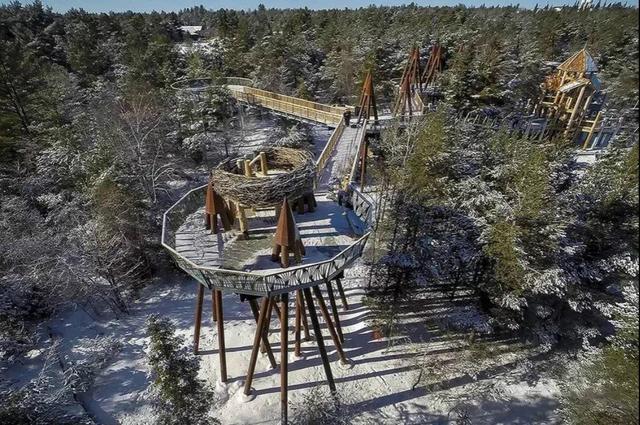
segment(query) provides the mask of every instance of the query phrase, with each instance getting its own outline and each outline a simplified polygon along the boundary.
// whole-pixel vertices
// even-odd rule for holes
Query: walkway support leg
[[[344,310],[347,311],[349,307],[347,301],[343,287],[340,277],[336,277],[335,279],[340,296],[343,307]]]
[[[288,424],[288,413],[287,409],[288,397],[288,293],[282,293],[281,298],[280,320],[281,324],[281,368],[280,372],[281,378],[281,424]]]
[[[216,309],[215,292],[216,291],[212,290],[211,295],[212,313],[212,318],[213,322],[216,322],[217,320]]]
[[[308,342],[309,341],[311,340],[307,318],[305,304],[303,295],[302,290],[298,290],[299,294],[299,300],[301,316],[304,333],[304,340]]]
[[[336,327],[337,332],[342,345],[344,343],[344,339],[341,327],[337,306],[334,295],[333,289],[330,280],[325,280],[326,285],[327,287],[327,291],[330,303],[333,317]]]
[[[340,341],[333,324],[320,290],[318,286],[314,286],[313,291],[315,295],[319,305],[321,312],[330,334],[338,353],[340,359],[342,364],[348,364],[348,362],[345,355]]]
[[[331,393],[336,393],[336,388],[331,369],[321,332],[320,327],[315,309],[311,292],[312,291],[308,288],[303,289],[303,290],[309,312],[309,316],[313,327],[325,372],[328,382]]]
[[[271,298],[265,297],[262,301],[252,349],[245,385],[244,394],[249,396],[251,392],[251,386],[255,369],[259,349],[261,336],[266,330],[265,323],[267,319],[267,315],[271,310],[270,306],[271,302]]]
[[[277,364],[270,345],[268,339],[266,332],[263,332],[261,337],[262,341],[261,346],[261,352],[266,353],[269,359],[270,364],[272,368],[276,368]],[[259,315],[258,306],[256,300],[250,297],[249,302],[256,324],[258,323]]]
[[[215,290],[215,309],[217,325],[218,335],[218,339],[220,362],[220,378],[221,382],[226,383],[227,381],[226,353],[225,349],[224,326],[223,319],[222,292],[219,290]]]
[[[197,293],[195,315],[194,338],[194,354],[197,354],[199,350],[199,345],[200,335],[202,316],[202,310],[204,295],[204,287],[201,283],[197,283],[198,287]]]
[[[295,324],[294,338],[295,344],[294,355],[297,357],[301,357],[301,296],[301,291],[297,289],[296,293]]]

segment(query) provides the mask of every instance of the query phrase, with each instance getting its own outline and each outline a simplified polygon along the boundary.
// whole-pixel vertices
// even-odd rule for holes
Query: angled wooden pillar
[[[433,44],[428,60],[421,78],[422,82],[426,87],[434,83],[438,75],[442,72],[443,68],[443,50],[441,45],[437,42]]]
[[[265,330],[262,334],[261,352],[266,353],[268,357],[270,364],[272,368],[276,368],[277,364],[270,345],[268,339],[268,335],[265,328]],[[254,298],[249,298],[249,303],[252,313],[257,324],[258,324],[259,314],[257,302]]]
[[[206,190],[205,205],[205,226],[207,230],[211,230],[215,235],[218,231],[218,218],[219,216],[225,231],[230,230],[233,221],[232,216],[229,212],[226,206],[226,203],[222,197],[215,192],[211,178]]]
[[[293,253],[296,264],[302,263],[302,257],[305,253],[304,248],[287,199],[285,198],[282,205],[278,220],[272,253],[272,261],[280,261],[281,266],[285,268],[289,267],[289,252]]]
[[[281,424],[288,424],[288,411],[287,407],[288,401],[288,293],[283,293],[281,296],[280,321],[281,325],[281,357],[280,369],[281,385]]]
[[[218,335],[219,354],[220,366],[220,376],[221,382],[226,383],[227,381],[226,349],[225,345],[224,328],[223,315],[222,296],[222,292],[219,290],[214,290],[215,296],[215,312],[217,325]]]
[[[322,336],[320,327],[315,309],[310,288],[305,288],[303,291],[307,306],[309,311],[309,315],[314,331],[323,366],[327,379],[330,390],[333,393],[337,392],[331,369],[328,357]]]
[[[599,111],[596,116],[591,127],[587,136],[583,144],[582,149],[584,150],[588,149],[593,138],[596,129],[600,123],[602,111]]]
[[[202,309],[204,297],[204,287],[201,283],[197,283],[198,287],[196,301],[195,315],[194,338],[194,354],[197,354],[199,350],[200,333],[201,329],[202,313]]]
[[[341,280],[342,277],[343,279],[343,273],[339,274],[341,275],[336,276],[336,278],[335,278],[337,286],[343,306],[343,307],[345,311],[349,309],[349,308]]]
[[[401,81],[400,86],[393,113],[394,116],[404,116],[406,112],[411,117],[413,113],[413,99],[416,89],[421,90],[422,86],[420,75],[420,59],[419,48],[414,46],[411,51],[408,63],[405,67]]]
[[[368,143],[366,136],[365,136],[360,154],[360,187],[361,191],[364,191],[366,174],[367,163]]]
[[[311,339],[306,312],[305,304],[303,294],[301,290],[297,290],[297,291],[299,295],[299,300],[298,300],[300,308],[301,318],[302,323],[304,332],[304,340],[306,341],[310,341]]]
[[[342,364],[348,364],[345,353],[344,353],[341,342],[335,328],[325,303],[321,292],[318,286],[313,286],[313,291],[318,302],[319,307],[332,339],[338,353],[338,355]]]
[[[341,343],[342,345],[344,342],[344,337],[342,332],[341,325],[339,317],[339,313],[337,307],[332,286],[331,281],[325,279],[325,283],[327,287],[327,291],[334,321],[336,325],[336,329]]]
[[[212,290],[211,295],[212,313],[212,318],[213,322],[217,322],[216,308],[215,291]]]
[[[301,357],[301,315],[302,315],[301,311],[300,300],[301,294],[300,290],[296,290],[296,294],[295,305],[296,305],[295,312],[294,340],[294,355],[297,357]]]
[[[252,348],[249,365],[246,377],[244,392],[245,396],[249,396],[251,392],[251,386],[253,378],[262,336],[265,331],[265,324],[268,319],[267,316],[268,312],[271,311],[270,305],[272,301],[270,297],[265,297],[262,301]]]
[[[357,120],[358,125],[361,121],[370,119],[372,112],[374,117],[374,123],[378,124],[378,115],[374,91],[371,71],[369,70],[366,75],[361,92],[359,103],[359,112]]]

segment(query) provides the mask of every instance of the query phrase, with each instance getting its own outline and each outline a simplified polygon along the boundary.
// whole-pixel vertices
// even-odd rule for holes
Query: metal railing
[[[375,222],[375,204],[356,188],[355,184],[350,183],[349,187],[351,192],[351,200],[354,212],[367,226],[370,230],[374,228]]]

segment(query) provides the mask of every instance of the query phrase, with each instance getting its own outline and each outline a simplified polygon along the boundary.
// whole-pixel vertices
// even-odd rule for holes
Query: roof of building
[[[574,72],[594,73],[598,71],[598,67],[590,53],[584,48],[583,48],[558,66],[558,69],[565,71]]]
[[[202,30],[202,26],[181,26],[180,28],[182,31],[187,33],[191,35],[198,35],[198,33]]]

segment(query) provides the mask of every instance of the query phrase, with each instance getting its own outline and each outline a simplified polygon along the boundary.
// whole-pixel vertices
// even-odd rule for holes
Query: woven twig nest
[[[212,171],[212,175],[214,190],[225,198],[249,207],[271,207],[281,204],[285,196],[292,201],[313,190],[313,184],[316,173],[315,164],[310,153],[296,149],[280,147],[265,151],[269,170],[288,170],[284,173],[267,175],[269,177],[247,177],[242,174],[237,174],[236,160],[229,160],[222,163]]]

